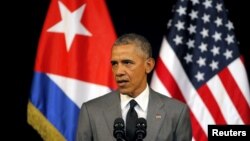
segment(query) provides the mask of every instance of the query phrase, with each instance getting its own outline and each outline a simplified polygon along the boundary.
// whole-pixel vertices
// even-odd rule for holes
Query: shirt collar
[[[145,112],[146,112],[148,104],[149,98],[149,90],[148,83],[146,87],[144,90],[145,91],[141,91],[143,92],[141,93],[135,98],[129,97],[128,95],[120,94],[121,102],[121,108],[124,109],[128,104],[130,100],[134,99],[142,110]]]

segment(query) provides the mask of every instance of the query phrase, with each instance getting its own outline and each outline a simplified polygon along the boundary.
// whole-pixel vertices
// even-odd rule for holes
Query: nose
[[[121,76],[125,74],[125,71],[124,66],[123,66],[119,64],[119,65],[116,66],[115,71],[115,75],[117,76]]]

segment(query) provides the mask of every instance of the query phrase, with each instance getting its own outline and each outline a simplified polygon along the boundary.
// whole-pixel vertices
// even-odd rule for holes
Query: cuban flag
[[[116,88],[115,82],[113,78],[110,62],[111,50],[112,45],[116,38],[116,35],[104,0],[92,1],[94,0],[51,0],[51,1],[41,34],[39,42],[34,70],[34,74],[30,99],[28,105],[28,123],[35,128],[44,140],[63,140],[74,141],[78,118],[79,111],[82,103],[105,94]]]

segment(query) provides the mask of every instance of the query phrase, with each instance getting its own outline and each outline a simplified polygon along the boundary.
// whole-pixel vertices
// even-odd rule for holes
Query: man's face
[[[118,85],[119,89],[122,94],[126,94],[132,97],[136,97],[139,94],[145,89],[147,82],[147,74],[146,69],[147,67],[146,58],[142,53],[138,53],[140,52],[133,44],[130,44],[126,45],[114,46],[112,49],[112,54],[111,58],[112,70],[116,81]]]

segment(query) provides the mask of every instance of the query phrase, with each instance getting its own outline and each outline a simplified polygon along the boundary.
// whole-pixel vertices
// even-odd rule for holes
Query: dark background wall
[[[26,34],[24,38],[28,42],[24,45],[20,42],[13,53],[16,58],[15,63],[23,64],[24,67],[18,68],[18,73],[12,74],[14,78],[14,87],[9,91],[15,95],[12,97],[14,104],[14,110],[12,110],[13,118],[10,122],[15,124],[9,131],[16,134],[9,136],[10,140],[15,138],[29,140],[39,141],[41,138],[33,128],[27,124],[26,109],[31,87],[33,71],[38,41],[47,10],[50,0],[32,0],[29,4],[29,20],[28,27],[31,33]],[[153,55],[156,59],[160,48],[160,47],[163,34],[166,24],[171,15],[171,7],[177,0],[160,0],[156,1],[134,0],[107,0],[107,4],[116,32],[118,36],[125,33],[134,32],[144,35],[151,43],[153,47]],[[246,1],[225,0],[225,5],[229,12],[229,19],[233,22],[235,27],[236,37],[240,43],[240,51],[244,57],[247,70],[250,71],[250,48],[247,44],[247,30],[248,26],[243,25],[247,19],[243,14],[241,7],[246,6]]]

